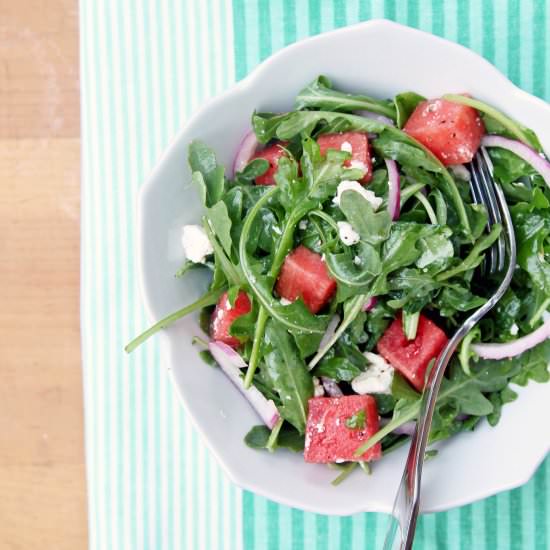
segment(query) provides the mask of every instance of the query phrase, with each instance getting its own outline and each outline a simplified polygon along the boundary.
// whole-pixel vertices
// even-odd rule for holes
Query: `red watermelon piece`
[[[345,150],[351,153],[352,158],[345,162],[345,166],[353,166],[364,167],[365,171],[365,175],[360,181],[365,184],[370,181],[372,177],[372,165],[367,134],[362,132],[345,132],[341,133],[325,134],[318,137],[317,142],[319,146],[321,155],[325,155],[328,149]]]
[[[419,391],[423,390],[425,382],[425,375],[427,367],[431,360],[437,357],[448,342],[447,336],[436,324],[421,314],[419,320],[416,337],[414,340],[408,340],[404,334],[401,318],[395,319],[377,343],[377,348],[380,355],[404,376],[408,379],[411,384]]]
[[[375,399],[369,395],[350,395],[341,397],[319,397],[310,399],[305,441],[304,457],[306,462],[315,463],[328,463],[350,461],[368,461],[380,458],[382,453],[380,443],[376,444],[359,457],[354,456],[357,449],[374,434],[379,430],[379,418]],[[347,426],[353,418],[363,420],[354,429]]]
[[[330,276],[326,265],[321,256],[302,245],[300,245],[285,258],[275,288],[279,296],[291,302],[301,297],[308,309],[313,313],[317,313],[332,297],[336,289],[336,282]]]
[[[256,178],[255,182],[258,185],[275,185],[275,176],[280,158],[286,154],[284,148],[287,144],[287,142],[279,142],[281,143],[276,143],[267,147],[255,154],[254,158],[261,158],[266,160],[269,162],[270,166],[266,173]]]
[[[425,146],[445,165],[463,164],[471,161],[480,146],[481,139],[485,132],[485,127],[477,111],[471,107],[442,99],[434,99],[421,102],[416,108],[404,126],[404,131]]]
[[[238,318],[250,312],[251,308],[251,303],[247,294],[243,291],[239,291],[232,308],[226,292],[221,295],[211,318],[210,327],[210,335],[213,340],[222,342],[234,348],[240,346],[240,341],[235,337],[231,335],[229,331],[232,323]]]

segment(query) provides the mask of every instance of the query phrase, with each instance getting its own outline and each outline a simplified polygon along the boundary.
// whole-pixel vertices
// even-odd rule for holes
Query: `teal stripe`
[[[535,486],[535,537],[537,550],[546,550],[549,546],[549,542],[548,525],[550,492],[548,491],[547,480],[550,473],[550,459],[547,459],[538,470],[534,478]]]
[[[309,0],[308,4],[309,6],[309,27],[311,35],[319,34],[321,31],[321,8],[319,2],[315,0]]]
[[[283,9],[283,20],[284,26],[283,30],[284,34],[284,44],[287,45],[292,43],[296,41],[296,9],[295,0],[284,0]]]
[[[259,47],[260,61],[261,61],[268,57],[272,53],[271,42],[271,28],[270,9],[269,0],[258,0],[258,21],[259,43]]]
[[[267,519],[268,550],[278,550],[279,546],[279,506],[275,503],[268,500],[266,513]]]
[[[336,28],[345,26],[347,21],[346,16],[346,0],[333,0],[333,7],[334,27]]]
[[[341,518],[340,523],[340,536],[339,540],[340,548],[350,548],[352,544],[353,536],[353,529],[352,516]]]
[[[329,538],[328,525],[328,516],[317,514],[315,516],[315,529],[317,544],[316,542],[315,550],[328,550],[328,542]]]
[[[242,497],[243,515],[242,528],[243,526],[243,539],[245,542],[245,548],[250,549],[256,548],[255,541],[254,516],[254,495],[248,491],[243,491]]]
[[[471,527],[472,525],[472,508],[469,506],[464,506],[459,509],[459,518],[460,530],[459,534],[460,538],[460,548],[473,548],[472,533]]]
[[[245,77],[248,72],[248,67],[246,62],[247,56],[246,23],[246,14],[244,6],[244,0],[233,0],[233,23],[234,31],[235,69],[236,79],[240,80]]]
[[[435,514],[435,531],[437,548],[446,548],[448,544],[447,537],[449,529],[448,520],[448,514],[444,513]]]
[[[536,38],[533,50],[534,58],[532,66],[533,82],[533,93],[540,97],[545,97],[550,86],[550,80],[549,71],[546,64],[547,60],[546,51],[548,47],[543,47],[548,41],[548,28],[546,0],[534,0],[533,5],[533,17],[532,21],[533,35]]]
[[[419,21],[418,0],[408,0],[407,3],[407,22],[406,20],[407,25],[417,28],[419,25]]]
[[[524,548],[523,543],[523,531],[522,508],[522,495],[521,490],[517,489],[509,493],[510,528],[509,536],[511,543],[511,550],[521,550]]]
[[[440,36],[444,36],[445,30],[444,5],[441,0],[432,0],[432,33]]]
[[[495,18],[493,4],[491,0],[484,0],[482,6],[482,17],[483,23],[482,27],[483,31],[482,51],[482,55],[491,62],[494,63],[495,53],[495,39],[493,23]]]
[[[396,1],[394,0],[387,0],[384,4],[384,17],[385,17],[392,20],[396,20]]]
[[[456,17],[459,22],[457,32],[457,39],[460,44],[468,46],[470,41],[470,24],[464,24],[464,22],[469,22],[469,16],[470,18],[469,10],[470,4],[469,0],[457,0],[457,15]]]
[[[304,512],[296,509],[291,509],[291,526],[292,548],[297,550],[301,550],[304,546]]]
[[[492,497],[484,500],[485,535],[484,539],[486,549],[496,548],[497,542],[495,527],[497,519],[497,514],[496,497]]]
[[[371,18],[372,17],[371,12],[372,14],[371,6],[370,2],[362,1],[360,1],[359,8],[359,20],[361,21],[365,21]],[[410,1],[414,2],[414,0]]]
[[[508,70],[508,76],[514,83],[519,84],[520,82],[520,58],[522,46],[522,41],[520,35],[520,27],[519,23],[520,19],[520,4],[519,0],[508,0]]]

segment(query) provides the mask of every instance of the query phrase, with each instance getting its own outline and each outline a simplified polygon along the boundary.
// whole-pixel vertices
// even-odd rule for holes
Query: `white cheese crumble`
[[[391,389],[394,372],[394,368],[390,365],[379,355],[369,352],[363,353],[369,362],[368,368],[353,380],[351,384],[353,390],[360,395],[375,393],[384,394],[391,394]]]
[[[325,393],[324,388],[320,381],[318,377],[314,376],[313,377],[314,397],[320,397],[324,396]]]
[[[355,256],[353,259],[353,263],[358,266],[360,266],[362,264],[362,260],[359,256]]]
[[[344,141],[341,145],[340,150],[351,154],[353,151],[352,146],[348,141]]]
[[[510,328],[510,333],[512,336],[516,336],[518,333],[519,332],[519,328],[517,324],[515,322]]]
[[[362,185],[355,181],[348,180],[344,180],[337,186],[337,195],[333,199],[333,203],[338,206],[340,206],[341,197],[343,192],[350,190],[358,193],[369,202],[375,212],[379,208],[383,201],[383,199],[375,195],[372,191],[365,189]]]
[[[339,236],[344,245],[349,246],[356,244],[360,241],[360,235],[355,231],[350,223],[346,222],[337,222]]]
[[[181,239],[182,245],[186,258],[192,262],[197,263],[204,263],[207,256],[213,253],[213,248],[203,228],[199,225],[185,225],[182,229],[182,235]]]
[[[306,230],[308,226],[308,221],[306,220],[301,220],[298,225],[298,226],[300,230]]]
[[[280,300],[280,304],[284,306],[290,305],[292,302],[283,297]]]

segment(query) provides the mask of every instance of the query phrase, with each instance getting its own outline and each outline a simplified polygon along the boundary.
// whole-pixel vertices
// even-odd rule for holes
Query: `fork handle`
[[[392,515],[398,522],[399,529],[396,529],[395,520],[388,531],[384,545],[384,550],[392,550],[396,541],[396,532],[400,532],[401,536],[399,549],[408,550],[412,548],[419,509],[421,480],[425,452],[431,426],[437,398],[446,367],[449,362],[454,351],[463,338],[497,303],[502,297],[510,284],[516,264],[516,245],[511,216],[507,206],[505,197],[500,187],[495,186],[496,198],[502,212],[509,257],[509,263],[504,277],[494,294],[486,303],[473,313],[455,333],[441,353],[430,372],[422,398],[418,422],[412,440],[405,468],[394,503]]]

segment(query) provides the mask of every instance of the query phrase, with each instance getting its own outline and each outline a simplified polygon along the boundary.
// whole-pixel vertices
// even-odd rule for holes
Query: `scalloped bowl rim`
[[[403,39],[420,40],[427,39],[462,58],[466,58],[483,69],[493,82],[501,86],[500,93],[507,96],[514,95],[550,118],[550,106],[542,100],[531,95],[516,86],[486,60],[465,47],[425,32],[382,19],[375,19],[304,39],[281,50],[266,59],[245,78],[220,95],[205,102],[177,134],[163,154],[145,183],[140,187],[138,203],[138,249],[139,283],[148,316],[154,322],[167,313],[157,306],[148,277],[148,252],[152,246],[149,242],[148,225],[150,220],[149,203],[152,196],[157,190],[165,163],[179,151],[186,149],[190,132],[212,110],[236,96],[244,95],[258,86],[280,60],[291,57],[306,46],[321,44],[358,31],[367,33],[380,32],[402,35]],[[388,489],[389,497],[386,501],[370,501],[366,493],[364,499],[351,503],[338,501],[334,503],[330,497],[323,502],[315,501],[303,494],[293,494],[285,489],[279,491],[271,487],[267,488],[263,482],[252,482],[248,479],[246,467],[239,470],[228,459],[228,455],[209,432],[195,406],[190,406],[190,400],[181,381],[176,374],[179,358],[175,356],[175,337],[171,328],[160,333],[163,361],[167,366],[180,398],[193,423],[231,480],[240,487],[283,504],[313,512],[338,515],[347,515],[363,511],[390,512],[394,493]],[[423,506],[422,512],[432,512],[445,510],[470,503],[505,490],[516,488],[529,480],[550,450],[550,436],[547,447],[531,458],[530,463],[514,476],[511,469],[508,480],[491,487],[474,487],[464,496],[449,495],[444,499]],[[403,466],[404,450],[396,464]],[[550,145],[550,140],[542,140],[547,150]],[[327,486],[327,495],[336,489]],[[467,433],[458,437],[467,437]]]

